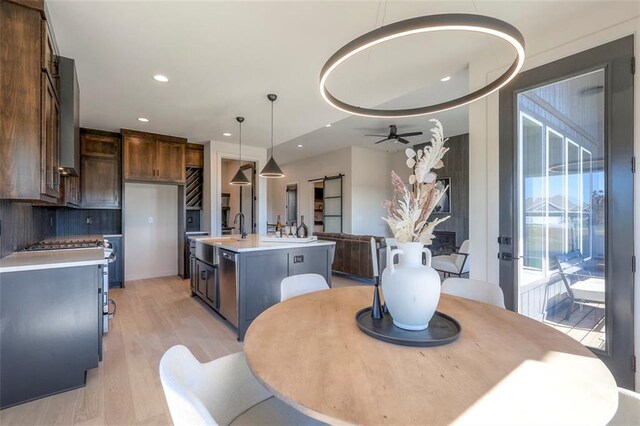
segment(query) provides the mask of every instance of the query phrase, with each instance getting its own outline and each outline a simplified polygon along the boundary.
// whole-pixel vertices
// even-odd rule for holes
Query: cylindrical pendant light
[[[246,186],[251,185],[251,182],[246,176],[242,169],[242,130],[241,132],[242,126],[242,122],[244,121],[244,117],[235,117],[239,124],[239,159],[240,165],[238,170],[230,182],[231,185]]]
[[[273,106],[274,102],[277,98],[277,95],[273,94],[268,94],[267,97],[271,104],[271,152],[270,159],[260,173],[260,177],[273,178],[281,178],[285,176],[281,169],[278,165],[274,158],[273,130]]]

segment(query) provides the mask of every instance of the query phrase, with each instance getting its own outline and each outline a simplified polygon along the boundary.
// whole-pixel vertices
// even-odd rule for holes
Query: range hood
[[[78,176],[80,169],[80,140],[79,117],[79,88],[74,60],[69,58],[59,57],[60,107],[60,147],[59,170],[62,176]]]

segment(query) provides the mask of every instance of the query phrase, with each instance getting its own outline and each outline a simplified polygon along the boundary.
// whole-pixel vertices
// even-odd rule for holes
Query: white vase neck
[[[400,254],[398,260],[399,262],[399,266],[416,267],[423,266],[422,259],[423,248],[423,244],[419,242],[411,242],[407,243],[398,243],[398,249],[404,253]]]

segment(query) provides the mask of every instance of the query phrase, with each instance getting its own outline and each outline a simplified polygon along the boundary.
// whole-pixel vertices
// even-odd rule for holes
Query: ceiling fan
[[[421,131],[398,134],[396,125],[389,125],[389,135],[364,135],[367,136],[383,137],[385,138],[380,140],[374,143],[377,144],[393,139],[394,143],[400,142],[406,144],[410,143],[410,141],[404,138],[407,137],[418,136],[424,133]]]

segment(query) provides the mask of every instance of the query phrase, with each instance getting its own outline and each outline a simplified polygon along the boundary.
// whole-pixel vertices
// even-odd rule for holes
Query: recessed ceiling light
[[[165,76],[160,74],[157,74],[153,76],[154,80],[158,81],[159,82],[165,83],[169,81],[168,77]]]
[[[302,148],[304,146],[302,144],[298,144],[297,146],[298,148]]]
[[[222,134],[223,136],[228,137],[232,135],[231,133],[226,132]]]
[[[149,119],[143,117],[139,117],[138,120],[138,121],[143,122],[149,122]]]
[[[447,76],[443,78],[439,81],[444,82],[448,81],[452,78],[449,76]]]
[[[330,124],[326,124],[325,127],[330,127],[333,125]]]

